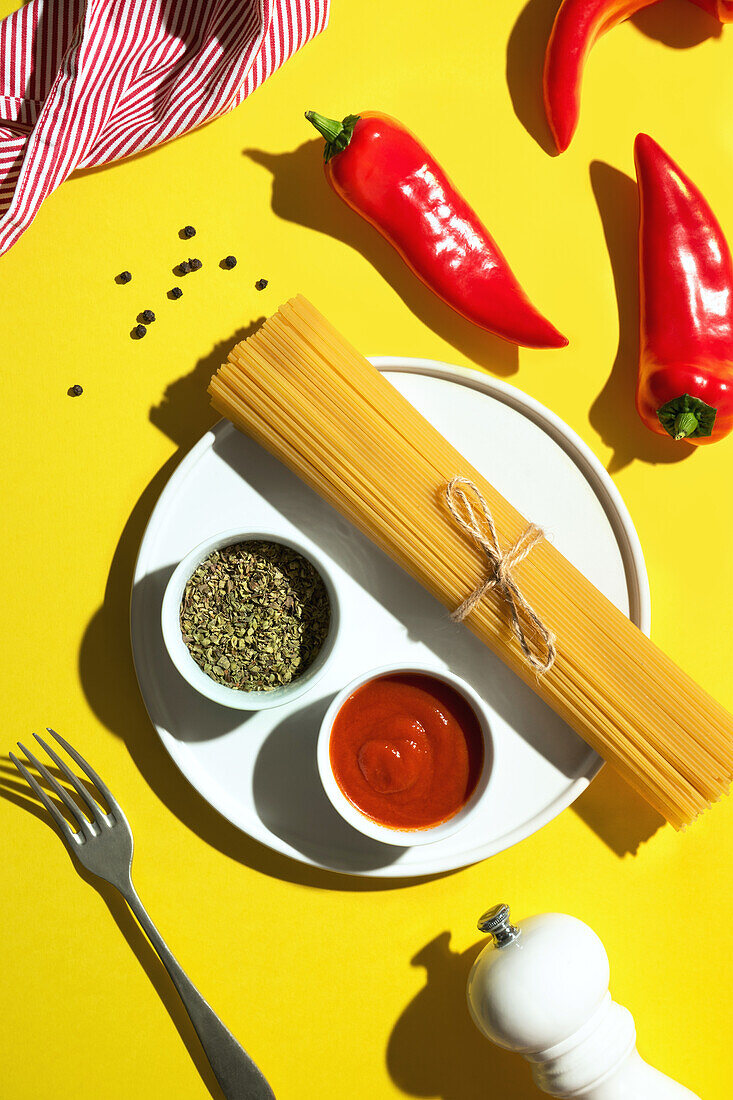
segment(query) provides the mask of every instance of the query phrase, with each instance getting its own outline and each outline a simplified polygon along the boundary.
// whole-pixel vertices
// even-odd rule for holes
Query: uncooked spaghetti
[[[210,388],[214,408],[275,455],[453,611],[486,581],[486,555],[455,523],[446,506],[445,487],[457,476],[468,479],[486,499],[503,546],[514,546],[529,524],[440,434],[307,300],[300,296],[283,305],[252,337],[236,346],[212,380]],[[513,570],[523,598],[555,636],[555,658],[545,675],[539,676],[526,659],[511,625],[500,584],[493,586],[473,605],[464,622],[676,828],[683,827],[726,791],[733,774],[733,718],[660,650],[545,539]]]

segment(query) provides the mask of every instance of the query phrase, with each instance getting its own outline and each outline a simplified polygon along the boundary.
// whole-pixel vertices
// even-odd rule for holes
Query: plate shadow
[[[145,527],[161,493],[181,459],[216,419],[206,401],[206,389],[210,376],[235,344],[260,323],[256,321],[218,344],[199,360],[191,372],[170,384],[163,399],[151,409],[150,419],[179,446],[146,487],[125,523],[112,558],[103,602],[87,625],[79,650],[79,676],[87,701],[101,724],[124,741],[139,771],[160,801],[191,830],[222,853],[262,874],[302,885],[349,891],[371,891],[396,887],[393,880],[350,877],[300,864],[257,843],[221,816],[185,779],[167,753],[152,726],[138,688],[129,640],[131,589],[135,563]],[[159,591],[166,575],[164,570],[141,595],[152,598],[152,587]],[[407,886],[421,879],[399,879],[399,885]]]

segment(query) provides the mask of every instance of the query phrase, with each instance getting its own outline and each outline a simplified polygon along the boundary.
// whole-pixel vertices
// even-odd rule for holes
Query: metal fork
[[[131,829],[119,805],[95,771],[73,747],[52,730],[48,731],[91,781],[99,797],[98,802],[55,750],[37,735],[33,735],[83,802],[89,818],[67,790],[33,754],[19,742],[18,747],[66,807],[79,829],[75,831],[24,764],[10,752],[9,757],[52,817],[71,852],[86,869],[115,887],[124,898],[168,972],[180,996],[216,1078],[227,1100],[275,1100],[273,1092],[259,1069],[193,985],[161,937],[139,898],[131,881],[133,842]],[[105,801],[109,811],[105,813],[100,804]]]

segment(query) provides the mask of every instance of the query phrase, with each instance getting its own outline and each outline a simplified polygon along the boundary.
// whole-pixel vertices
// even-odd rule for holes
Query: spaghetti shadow
[[[321,140],[310,140],[291,152],[276,153],[255,149],[244,149],[243,155],[272,173],[272,210],[280,218],[330,236],[357,250],[386,280],[414,314],[437,334],[478,365],[499,375],[508,376],[518,371],[518,350],[516,346],[485,331],[462,317],[444,303],[413,274],[392,246],[387,243],[374,228],[346,206],[334,193],[323,178]]]
[[[175,465],[193,445],[219,418],[210,407],[207,392],[208,385],[215,371],[224,363],[233,347],[255,333],[266,320],[264,314],[236,330],[232,335],[214,345],[210,352],[199,359],[191,371],[168,385],[159,403],[151,407],[149,415],[150,421],[179,446],[179,451],[175,458]]]
[[[645,800],[632,789],[610,765],[606,765],[582,795],[573,803],[573,809],[590,828],[620,857],[636,854],[641,845],[647,841],[661,828],[665,826],[665,821]]]
[[[590,409],[590,422],[613,452],[608,468],[611,474],[625,468],[635,459],[652,464],[679,462],[690,456],[696,448],[678,444],[652,432],[643,424],[635,409],[635,393],[639,359],[639,282],[638,237],[639,207],[636,181],[604,162],[594,161],[590,170],[591,182],[601,218],[612,268],[619,313],[619,342],[610,375]]]
[[[389,1039],[386,1054],[387,1067],[395,1086],[408,1095],[422,1097],[437,1097],[441,1100],[485,1100],[490,1096],[508,1100],[535,1100],[538,1094],[528,1066],[520,1057],[495,1046],[478,1031],[471,1018],[466,1003],[466,984],[472,965],[487,941],[482,940],[460,954],[450,948],[451,933],[446,931],[433,939],[413,957],[412,965],[426,969],[426,984],[406,1007],[395,1024]]]

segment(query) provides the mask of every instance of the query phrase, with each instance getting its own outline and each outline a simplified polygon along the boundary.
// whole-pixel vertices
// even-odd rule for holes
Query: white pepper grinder
[[[630,1011],[612,1001],[609,991],[609,961],[602,943],[592,929],[576,918],[561,914],[543,914],[528,919],[518,928],[510,923],[509,907],[500,904],[483,914],[477,927],[494,938],[475,961],[469,977],[467,991],[469,1009],[479,1030],[500,1047],[518,1052],[531,1063],[533,1077],[539,1089],[555,1097],[579,1100],[701,1100],[695,1094],[644,1062],[636,1050],[636,1031]]]

